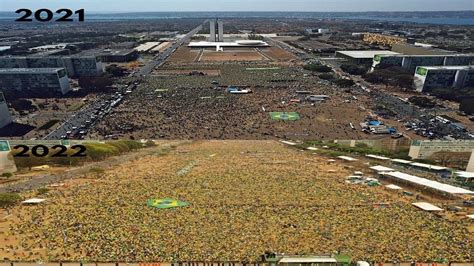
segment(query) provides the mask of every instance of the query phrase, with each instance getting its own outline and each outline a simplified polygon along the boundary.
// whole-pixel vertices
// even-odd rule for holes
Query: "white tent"
[[[473,179],[474,177],[474,172],[458,171],[456,171],[455,174],[459,177],[466,179]]]
[[[23,204],[37,204],[41,203],[45,201],[45,199],[33,198],[31,199],[30,199],[20,202]]]
[[[358,159],[347,156],[338,156],[337,158],[347,161],[358,161]]]
[[[375,155],[371,154],[367,154],[366,157],[374,159],[383,160],[389,160],[392,159],[387,157]]]
[[[394,169],[387,167],[379,165],[370,167],[369,168],[377,172],[389,172],[394,171]]]
[[[403,164],[411,164],[412,162],[412,161],[401,159],[391,159],[392,162]]]
[[[446,167],[439,166],[427,164],[415,162],[414,162],[409,165],[426,169],[438,171],[444,170],[448,170],[448,168]]]
[[[444,210],[432,204],[425,202],[416,202],[411,204],[423,210],[428,211],[440,211]]]
[[[407,174],[400,172],[384,172],[383,175],[388,176],[405,181],[419,185],[427,187],[432,189],[451,194],[474,194],[474,191],[472,191],[462,188],[442,183],[424,178],[419,177]]]
[[[296,145],[296,143],[288,141],[282,140],[280,140],[280,142],[288,145],[292,145],[292,146]]]
[[[384,186],[389,189],[396,190],[400,190],[403,188],[401,187],[393,184],[389,184],[389,185]]]

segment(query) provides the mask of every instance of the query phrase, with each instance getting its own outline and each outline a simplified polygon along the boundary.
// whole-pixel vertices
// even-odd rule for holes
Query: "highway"
[[[137,77],[142,77],[150,74],[154,68],[161,66],[170,55],[176,51],[180,46],[189,41],[192,36],[200,31],[205,23],[208,21],[206,20],[205,22],[192,30],[183,37],[176,42],[170,47],[163,52],[154,57],[154,59],[141,68],[136,74]]]
[[[114,94],[106,94],[102,95],[95,101],[86,105],[78,111],[72,115],[55,129],[42,139],[52,139],[52,140],[69,138],[70,139],[74,139],[83,138],[94,125],[112,111],[123,99],[127,93],[133,91],[139,83],[139,81],[126,87],[126,85]],[[140,79],[150,74],[154,68],[161,66],[166,60],[170,56],[182,45],[190,40],[193,35],[199,32],[208,20],[206,20],[200,25],[189,32],[182,38],[178,40],[171,46],[167,49],[153,58],[150,62],[140,68],[140,70],[135,73],[134,76]]]

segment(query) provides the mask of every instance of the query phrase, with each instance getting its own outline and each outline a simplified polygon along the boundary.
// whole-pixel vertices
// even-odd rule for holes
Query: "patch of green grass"
[[[83,102],[78,102],[80,103],[76,103],[68,107],[67,110],[69,112],[73,112],[78,110],[81,109],[84,104]]]

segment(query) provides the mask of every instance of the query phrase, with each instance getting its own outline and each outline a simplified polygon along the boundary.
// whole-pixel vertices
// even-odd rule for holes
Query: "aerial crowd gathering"
[[[181,138],[206,139],[254,139],[271,138],[277,135],[283,138],[286,133],[297,130],[300,135],[305,134],[316,140],[323,137],[352,138],[358,133],[348,127],[349,121],[359,121],[364,112],[356,108],[361,104],[355,102],[342,104],[345,99],[351,97],[341,89],[335,89],[326,81],[305,77],[302,68],[286,68],[271,70],[246,70],[250,69],[259,69],[254,65],[237,65],[218,65],[220,76],[181,75],[173,76],[153,76],[146,79],[143,84],[109,115],[107,120],[100,123],[95,127],[92,137],[101,137],[112,134],[117,134],[121,137],[174,139]],[[269,111],[291,111],[302,112],[302,121],[283,125],[271,121]],[[332,99],[330,104],[320,103],[312,104],[304,99],[310,94],[297,95],[297,90],[319,95],[329,95]],[[225,91],[227,87],[232,85],[244,89],[251,89],[254,93],[245,95],[233,95]],[[313,122],[316,115],[321,115],[323,121]],[[290,102],[298,98],[302,102]],[[213,86],[212,82],[220,82]],[[177,71],[184,71],[180,67]]]
[[[7,244],[16,239],[18,245],[8,244],[2,250],[10,249],[9,259],[24,261],[28,260],[120,262],[152,261],[163,262],[188,261],[239,261],[256,262],[266,251],[290,254],[316,254],[339,253],[348,254],[355,260],[366,260],[371,262],[414,261],[473,261],[474,242],[466,231],[465,222],[449,222],[431,214],[416,209],[408,203],[386,192],[381,188],[345,183],[345,176],[352,171],[337,164],[331,164],[321,157],[287,149],[270,141],[212,141],[187,144],[161,156],[147,156],[121,165],[100,175],[87,175],[63,187],[53,189],[49,192],[43,205],[16,207],[11,211],[17,222],[11,224],[5,237]],[[165,209],[159,209],[146,205],[149,199],[169,198],[187,202],[188,206]]]

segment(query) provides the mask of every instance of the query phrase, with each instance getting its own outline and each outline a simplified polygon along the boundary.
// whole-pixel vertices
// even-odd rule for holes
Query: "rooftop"
[[[0,74],[24,74],[39,73],[43,73],[47,74],[51,73],[55,73],[61,70],[64,70],[64,68],[3,68],[5,69],[0,69]]]
[[[470,179],[474,178],[474,172],[460,171],[456,171],[455,173],[458,177],[467,178],[465,179]]]
[[[432,165],[423,163],[415,162],[414,162],[409,165],[411,165],[417,167],[433,170],[438,171],[445,170],[449,170],[447,169],[449,168],[440,166]]]
[[[474,67],[472,66],[418,66],[418,68],[423,68],[429,70],[474,70]]]
[[[392,159],[387,157],[375,155],[371,154],[367,154],[366,157],[380,160],[389,160]]]
[[[366,59],[371,59],[376,55],[400,55],[399,53],[391,51],[385,50],[359,50],[353,51],[348,50],[350,51],[338,51],[336,52],[353,58]]]
[[[384,172],[383,175],[388,176],[408,182],[423,186],[439,191],[451,194],[474,194],[474,192],[466,189],[435,181],[415,176],[400,172]]]
[[[425,202],[416,202],[411,204],[423,210],[428,211],[440,211],[444,210],[432,204]]]
[[[474,57],[474,54],[449,54],[431,55],[414,55],[396,54],[391,55],[389,54],[381,54],[381,56],[386,56],[403,57]]]
[[[393,162],[404,164],[411,164],[412,162],[412,161],[401,159],[391,159],[392,163]]]
[[[358,161],[358,159],[347,156],[338,156],[337,158],[347,161]]]
[[[138,46],[134,48],[136,50],[140,52],[145,52],[151,49],[160,44],[160,42],[147,42],[143,44],[141,44]]]
[[[189,43],[188,47],[244,47],[265,46],[269,46],[267,42],[256,40],[237,40],[239,41],[231,42],[211,42],[205,41],[193,42]]]
[[[368,167],[371,169],[378,172],[389,172],[394,171],[394,169],[387,167],[379,165],[377,166]]]

